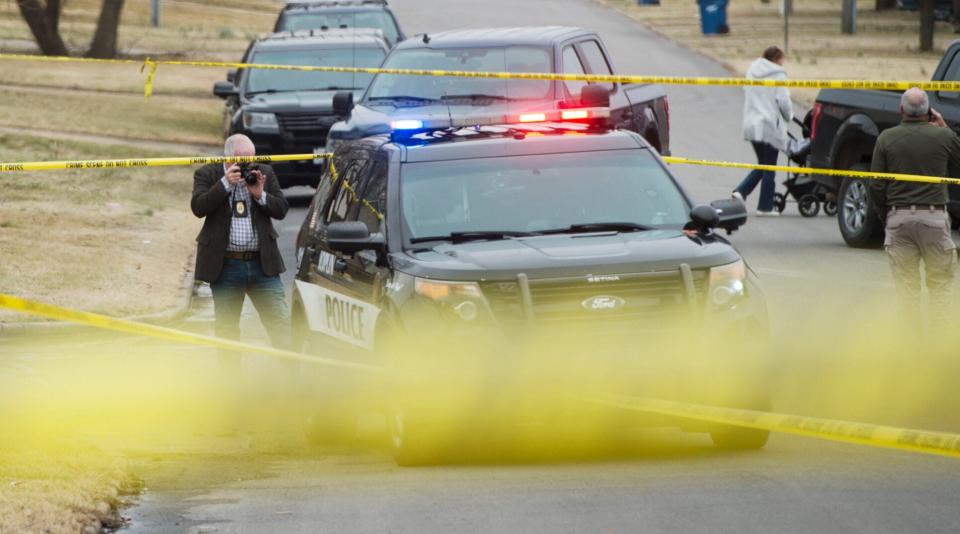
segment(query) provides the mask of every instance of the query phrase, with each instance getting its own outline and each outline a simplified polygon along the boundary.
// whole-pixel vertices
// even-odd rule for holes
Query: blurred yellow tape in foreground
[[[0,172],[84,169],[103,169],[199,165],[211,163],[231,163],[235,162],[258,163],[268,163],[273,162],[307,160],[324,157],[331,155],[325,153],[317,154],[302,154],[249,156],[211,156],[159,158],[96,160],[53,161],[41,162],[0,163]]]
[[[744,169],[750,170],[754,169],[779,172],[792,172],[802,174],[811,174],[893,181],[900,181],[945,184],[960,185],[960,178],[952,178],[921,175],[890,173],[878,173],[865,171],[842,170],[804,167],[754,164],[709,160],[693,159],[681,157],[666,156],[662,158],[666,163]]]
[[[0,308],[36,316],[89,326],[95,328],[154,338],[168,341],[185,343],[213,348],[253,353],[283,359],[337,367],[366,372],[382,373],[386,370],[381,367],[342,360],[304,354],[213,337],[91,313],[73,310],[52,305],[23,299],[13,296],[0,294]]]
[[[863,423],[711,406],[636,397],[619,397],[607,399],[583,399],[591,402],[607,406],[721,424],[799,435],[807,437],[863,445],[960,458],[960,434],[908,429]]]

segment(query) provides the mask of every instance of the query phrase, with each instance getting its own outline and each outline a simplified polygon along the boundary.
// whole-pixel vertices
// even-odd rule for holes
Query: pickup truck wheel
[[[869,200],[867,180],[849,178],[844,178],[839,191],[839,202],[838,223],[841,234],[845,242],[850,246],[856,248],[875,248],[882,242],[884,230],[878,217]],[[866,166],[862,164],[856,164],[849,170],[866,171]]]

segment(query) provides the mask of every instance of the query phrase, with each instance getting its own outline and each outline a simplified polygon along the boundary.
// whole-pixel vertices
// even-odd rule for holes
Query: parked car
[[[580,106],[579,97],[586,82],[425,76],[378,74],[356,107],[350,99],[346,106],[336,111],[346,119],[331,128],[329,149],[333,150],[342,143],[389,132],[391,122],[407,120],[438,120],[567,108]],[[556,26],[457,30],[423,35],[408,39],[395,47],[384,62],[384,68],[585,74],[615,74],[613,63],[600,36],[589,29]],[[661,85],[605,83],[600,85],[606,88],[610,96],[612,124],[639,133],[661,154],[669,155],[669,109],[665,89]]]
[[[406,38],[386,0],[308,0],[296,2],[288,2],[281,11],[275,24],[274,32],[291,31],[360,28],[378,29],[382,31],[388,44],[393,45]]]
[[[336,93],[346,91],[361,95],[373,76],[361,73],[342,73],[263,69],[244,69],[228,75],[228,81],[215,83],[214,94],[225,99],[224,136],[242,133],[252,138],[258,154],[307,153],[324,149],[329,128],[337,119],[333,111],[333,98]],[[381,30],[360,30],[315,30],[277,33],[251,43],[243,59],[243,63],[315,66],[379,67],[389,49]],[[274,167],[282,188],[297,185],[315,185],[322,171],[313,161],[277,163]]]
[[[869,171],[875,143],[881,131],[898,124],[901,119],[899,110],[901,91],[824,89],[820,91],[809,117],[811,140],[811,152],[808,160],[810,167]],[[866,247],[879,246],[883,239],[884,229],[869,200],[867,182],[862,179],[814,175],[814,179],[836,193],[839,206],[838,221],[840,232],[845,242],[851,247]],[[940,92],[929,92],[930,106],[940,112],[952,130],[960,132],[960,92]],[[960,40],[949,46],[933,75],[933,81],[960,81]],[[960,188],[951,184],[949,210],[952,220],[960,221]],[[950,176],[960,177],[960,169],[951,169]]]

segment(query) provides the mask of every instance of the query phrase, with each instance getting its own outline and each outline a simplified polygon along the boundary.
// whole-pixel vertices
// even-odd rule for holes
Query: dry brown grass
[[[0,450],[0,532],[31,532],[57,534],[96,533],[105,528],[116,528],[122,526],[116,513],[124,495],[137,491],[139,482],[127,472],[120,458],[105,455],[95,450],[80,450],[68,448],[38,450],[34,448],[19,447]]]
[[[877,12],[872,10],[872,2],[861,2],[857,17],[858,33],[851,36],[840,33],[840,2],[836,0],[794,0],[795,10],[790,19],[790,40],[787,70],[792,79],[812,79],[818,78],[928,80],[947,45],[957,37],[947,23],[937,23],[935,39],[935,51],[931,53],[918,53],[919,18],[916,12],[894,11]],[[662,0],[662,6],[637,6],[635,0],[600,0],[640,21],[659,32],[689,47],[726,64],[735,75],[743,75],[749,64],[769,45],[783,46],[783,20],[780,16],[777,0],[765,5],[758,0],[733,1],[729,4],[728,17],[731,33],[724,36],[705,36],[701,34],[697,3],[692,0]],[[811,104],[818,90],[793,90],[792,94],[798,101]]]
[[[151,168],[147,169],[8,173],[3,176],[4,202],[0,204],[0,250],[4,251],[0,269],[0,292],[81,309],[117,315],[140,314],[167,310],[177,305],[185,269],[195,244],[192,239],[200,225],[188,209],[192,178],[191,168]],[[21,136],[0,135],[0,158],[5,161],[150,156],[141,149],[107,147]],[[35,320],[20,315],[2,313],[0,321]]]

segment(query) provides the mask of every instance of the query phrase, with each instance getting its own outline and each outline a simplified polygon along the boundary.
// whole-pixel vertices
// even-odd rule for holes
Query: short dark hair
[[[784,52],[780,48],[776,46],[769,46],[764,52],[762,57],[767,60],[772,62],[776,62],[784,56]]]

